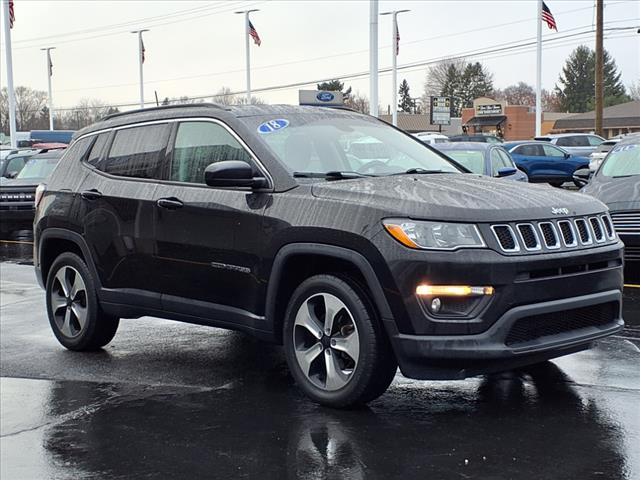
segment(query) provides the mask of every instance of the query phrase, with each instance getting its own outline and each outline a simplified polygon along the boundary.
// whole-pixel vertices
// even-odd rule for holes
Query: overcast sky
[[[58,47],[52,54],[54,67],[53,86],[54,103],[59,107],[71,107],[83,98],[98,98],[109,104],[136,103],[139,97],[138,86],[137,41],[130,29],[150,28],[145,35],[146,61],[144,66],[146,100],[152,101],[155,89],[160,98],[168,97],[212,95],[224,85],[238,91],[245,89],[243,16],[232,14],[236,9],[259,8],[252,16],[252,21],[262,40],[262,46],[251,45],[252,67],[252,85],[254,89],[368,72],[369,1],[233,1],[203,2],[166,0],[112,1],[14,0],[16,20],[12,30],[14,83],[46,91],[47,83],[44,54],[39,49],[46,46]],[[481,60],[493,74],[495,87],[502,88],[519,81],[535,84],[535,47],[473,55],[477,52],[536,40],[536,0],[508,0],[390,1],[380,0],[380,11],[408,8],[412,11],[399,16],[400,44],[399,66],[468,53],[469,60]],[[594,0],[546,0],[558,23],[558,34],[544,27],[544,38],[556,40],[545,45],[543,53],[543,88],[553,88],[566,58],[578,44],[594,47],[593,33],[559,39],[564,36],[591,30],[594,24]],[[616,61],[626,86],[640,78],[640,36],[633,30],[616,30],[606,33],[605,45]],[[640,25],[640,0],[605,0],[605,29]],[[379,19],[379,65],[381,69],[391,65],[391,20],[387,15]],[[413,96],[421,96],[427,67],[420,66],[398,72],[399,81],[407,78]],[[298,103],[297,90],[304,86],[255,94],[271,103]],[[386,107],[391,97],[390,74],[380,76],[380,104]],[[344,80],[356,91],[369,95],[369,77]],[[3,32],[2,39],[2,86],[6,85]]]

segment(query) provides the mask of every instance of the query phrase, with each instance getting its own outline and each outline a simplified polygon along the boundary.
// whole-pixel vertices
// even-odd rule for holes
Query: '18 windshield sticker
[[[289,125],[289,121],[285,119],[275,119],[263,123],[259,125],[258,129],[258,133],[262,134],[266,134],[275,132],[281,130],[285,128]]]
[[[620,152],[625,151],[632,150],[638,147],[638,146],[634,144],[629,144],[631,145],[625,145],[616,147],[613,151],[616,152]]]

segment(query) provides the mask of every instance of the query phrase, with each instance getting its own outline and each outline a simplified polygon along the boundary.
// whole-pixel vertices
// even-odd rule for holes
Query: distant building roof
[[[569,117],[576,115],[574,113],[558,112],[543,112],[543,121],[555,121]]]
[[[640,127],[640,101],[633,101],[605,108],[603,111],[603,128],[619,128]],[[591,111],[570,116],[556,121],[553,129],[554,131],[576,129],[593,129],[595,120],[595,111]]]
[[[429,131],[436,132],[440,130],[438,125],[430,124],[428,114],[418,114],[398,113],[398,127],[401,129],[411,133],[425,132]],[[446,135],[455,135],[462,132],[460,118],[451,118],[451,125],[442,125],[442,133]],[[392,115],[379,115],[380,119],[388,123],[392,123]]]

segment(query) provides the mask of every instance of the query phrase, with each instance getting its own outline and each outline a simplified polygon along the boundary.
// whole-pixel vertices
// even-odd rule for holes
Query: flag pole
[[[12,50],[11,43],[9,4],[9,0],[3,0],[3,15],[5,38],[5,50],[7,81],[7,88],[9,108],[9,130],[11,142],[11,146],[15,148],[17,147],[16,124],[16,104],[13,80]]]
[[[142,36],[143,32],[150,31],[147,29],[138,30],[130,32],[138,35],[138,51],[139,73],[139,80],[140,102],[140,108],[145,108],[144,93],[144,87],[143,64],[143,41]]]
[[[369,34],[370,72],[370,101],[369,110],[371,115],[377,117],[378,115],[378,0],[370,0],[370,30]]]
[[[249,22],[250,24],[249,14],[256,11],[259,11],[259,9],[252,9],[244,11],[237,11],[233,13],[238,14],[244,14],[244,18],[245,48],[246,70],[246,84],[247,104],[251,104],[251,87],[250,64],[250,29]]]
[[[392,54],[392,124],[397,127],[397,72],[398,36],[397,15],[400,13],[408,12],[411,10],[403,10],[384,12],[379,15],[392,15],[392,42],[391,44]]]
[[[48,96],[49,118],[49,129],[54,131],[54,115],[52,95],[52,66],[50,52],[51,50],[57,47],[47,47],[45,48],[41,48],[42,51],[46,51],[46,55],[45,57],[46,63],[46,67],[48,82]]]
[[[542,65],[542,6],[543,0],[538,0],[537,11],[538,9],[537,18],[537,46],[536,77],[536,108],[535,131],[536,137],[541,136],[542,120],[542,102],[541,97]]]

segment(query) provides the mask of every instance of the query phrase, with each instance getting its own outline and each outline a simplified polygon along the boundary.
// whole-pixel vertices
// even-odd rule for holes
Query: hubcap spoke
[[[54,314],[59,310],[66,307],[67,305],[67,301],[65,297],[56,293],[52,293],[51,298],[51,305],[52,311]]]
[[[334,321],[336,316],[345,306],[339,299],[332,295],[324,294],[323,298],[325,305],[324,334],[331,335]]]
[[[295,325],[303,327],[307,329],[311,335],[313,335],[319,341],[322,337],[322,325],[320,325],[314,317],[314,315],[312,312],[312,306],[307,299],[302,305],[298,311],[295,321]]]
[[[75,316],[77,320],[81,330],[83,329],[86,322],[87,314],[87,308],[80,305],[77,302],[71,305],[71,310]]]
[[[355,331],[344,337],[338,336],[332,337],[331,342],[331,347],[336,350],[346,353],[353,361],[357,363],[359,355],[359,341],[357,333]]]
[[[296,349],[296,355],[299,364],[304,373],[308,376],[309,374],[311,363],[320,355],[323,350],[322,344],[319,342],[305,350],[303,349],[300,350]]]
[[[86,291],[85,290],[85,286],[83,281],[80,275],[76,273],[73,285],[72,285],[70,293],[70,299],[75,300],[78,294],[78,293]]]
[[[56,275],[56,278],[60,286],[65,297],[69,298],[71,288],[68,282],[67,276],[68,268],[61,268]]]
[[[330,350],[325,350],[326,381],[326,388],[329,390],[337,390],[346,384],[349,378],[349,375],[343,373],[338,364],[336,355],[332,354]]]
[[[65,312],[63,323],[60,330],[65,336],[72,337],[73,335],[71,329],[71,309],[67,308]]]

